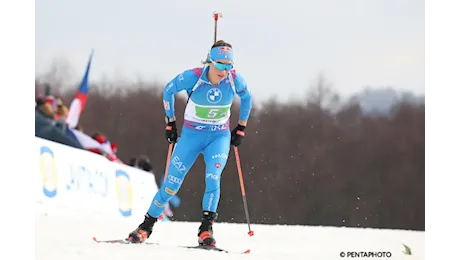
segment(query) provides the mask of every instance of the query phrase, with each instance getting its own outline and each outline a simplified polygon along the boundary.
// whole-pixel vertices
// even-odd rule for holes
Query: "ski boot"
[[[128,239],[130,241],[133,243],[142,243],[149,238],[152,232],[153,225],[154,225],[157,220],[158,219],[150,216],[151,215],[145,214],[145,218],[143,222],[133,231],[129,234]]]
[[[213,232],[212,225],[217,217],[217,213],[213,212],[205,211],[203,211],[202,222],[199,228],[198,237],[198,242],[200,246],[214,246],[216,245],[216,241],[213,236]]]

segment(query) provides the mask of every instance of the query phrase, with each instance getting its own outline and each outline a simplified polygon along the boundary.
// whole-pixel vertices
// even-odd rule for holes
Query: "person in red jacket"
[[[111,143],[105,136],[100,133],[96,133],[92,135],[92,138],[101,144],[101,148],[92,148],[88,149],[89,151],[103,155],[109,159],[110,161],[114,161],[121,162],[117,156],[116,155],[117,149],[118,147],[116,143]]]

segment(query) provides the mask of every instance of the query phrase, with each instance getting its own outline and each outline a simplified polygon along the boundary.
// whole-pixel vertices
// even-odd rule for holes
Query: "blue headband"
[[[233,49],[227,46],[219,46],[211,49],[209,57],[214,61],[219,60],[229,60],[233,63]]]

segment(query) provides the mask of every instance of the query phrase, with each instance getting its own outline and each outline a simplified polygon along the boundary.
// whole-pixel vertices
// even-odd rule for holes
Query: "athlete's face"
[[[224,79],[228,74],[229,71],[233,68],[232,63],[230,60],[218,60],[213,62],[212,61],[210,68],[210,72],[220,80]]]

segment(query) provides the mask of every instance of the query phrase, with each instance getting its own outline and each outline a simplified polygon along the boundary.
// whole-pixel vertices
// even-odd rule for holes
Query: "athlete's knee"
[[[205,180],[205,184],[206,186],[205,191],[208,192],[212,192],[220,189],[220,186],[221,174],[217,173],[206,173]]]
[[[183,177],[176,176],[172,175],[168,175],[164,183],[161,188],[166,194],[171,195],[171,196],[176,194],[179,190],[181,186],[183,181]]]

